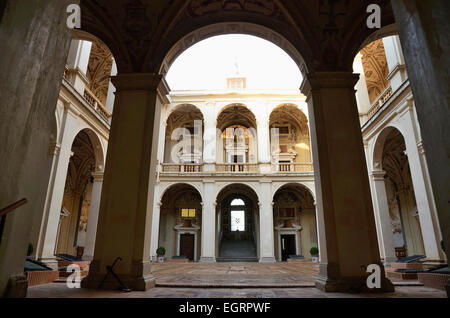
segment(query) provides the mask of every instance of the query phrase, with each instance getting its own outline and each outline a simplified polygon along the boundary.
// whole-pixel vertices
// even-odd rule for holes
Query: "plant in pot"
[[[34,250],[34,248],[33,244],[29,243],[28,249],[27,252],[27,257],[29,257],[33,254]]]
[[[312,257],[312,262],[314,263],[318,263],[319,261],[319,251],[317,247],[313,247],[310,249],[310,253]]]
[[[156,252],[157,256],[157,260],[159,264],[160,263],[164,262],[164,256],[166,252],[166,249],[163,247],[159,247]]]

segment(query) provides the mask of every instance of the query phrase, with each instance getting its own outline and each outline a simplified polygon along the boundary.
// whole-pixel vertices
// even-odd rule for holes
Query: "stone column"
[[[449,104],[450,88],[448,84],[448,77],[450,62],[450,45],[448,12],[450,12],[450,2],[446,0],[434,0],[431,5],[428,1],[412,0],[406,1],[394,0],[391,1],[399,34],[411,86],[413,93],[424,146],[426,151],[429,171],[441,230],[444,241],[447,259],[450,260],[450,217],[448,199],[448,190],[450,186],[450,164],[448,155],[450,151],[450,126],[448,122],[450,115],[450,108]],[[450,281],[447,285],[447,294],[450,295]]]
[[[260,243],[259,245],[260,249],[260,257],[259,262],[264,263],[271,263],[275,262],[274,245],[274,234],[273,211],[273,204],[271,192],[271,181],[265,179],[260,181],[261,189],[260,193],[258,194],[259,198],[259,210],[260,231],[259,229]]]
[[[389,80],[393,92],[395,92],[403,83],[407,78],[406,69],[399,38],[396,36],[390,36],[382,39],[384,45],[386,57],[389,69],[389,73],[386,80]]]
[[[114,104],[115,96],[116,89],[111,81],[109,81],[108,89],[107,98],[105,106],[106,106],[107,110],[113,113]],[[116,76],[118,71],[117,69],[117,65],[114,59],[113,62],[111,73],[111,76]]]
[[[103,182],[103,172],[97,172],[92,174],[94,181],[92,189],[91,203],[89,211],[89,215],[87,229],[85,244],[84,254],[83,259],[90,261],[92,261],[94,253],[95,241],[97,230],[99,211],[100,206],[101,194]]]
[[[57,262],[54,255],[56,246],[60,216],[64,194],[65,187],[69,162],[72,155],[72,146],[78,126],[78,114],[74,112],[75,110],[70,108],[70,105],[66,105],[63,122],[61,147],[59,153],[59,158],[55,170],[53,184],[48,190],[49,191],[44,209],[44,214],[41,227],[41,231],[37,247],[37,257],[42,261],[52,268],[57,269]]]
[[[379,220],[379,224],[378,229],[380,240],[379,239],[381,255],[384,260],[385,265],[389,265],[391,262],[395,262],[397,259],[394,246],[392,226],[389,211],[389,207],[387,199],[386,188],[384,179],[385,171],[380,170],[371,172],[371,180],[373,187],[373,201],[375,212],[378,216]]]
[[[270,146],[270,142],[269,121],[268,114],[261,114],[257,119],[257,124],[258,156],[258,162],[264,164],[270,164],[271,160]]]
[[[152,261],[157,261],[156,249],[157,250],[158,249],[159,237],[160,216],[160,212],[162,204],[162,202],[161,201],[160,201],[155,202],[153,213],[152,228],[151,248],[150,253]],[[155,199],[157,198],[155,194]]]
[[[336,291],[367,290],[366,283],[367,276],[366,269],[370,264],[379,264],[381,269],[381,287],[378,291],[393,291],[393,286],[385,276],[384,268],[380,260],[374,216],[369,187],[367,167],[365,158],[354,88],[360,76],[347,72],[320,72],[307,75],[300,89],[307,97],[311,127],[311,135],[315,180],[320,249],[321,260],[319,277],[315,286],[325,291]]]
[[[92,43],[88,41],[82,40],[72,40],[67,60],[67,66],[72,70],[70,78],[70,82],[79,93],[83,96],[85,89],[89,82],[87,77],[87,73],[92,45]]]
[[[434,202],[431,190],[427,186],[425,182],[428,176],[425,172],[426,168],[422,166],[422,162],[420,157],[418,141],[419,139],[416,131],[413,105],[413,101],[411,98],[406,104],[401,117],[401,123],[404,128],[404,137],[408,161],[410,168],[411,176],[420,224],[425,252],[428,260],[440,260],[444,258],[443,252],[440,245],[441,238],[438,220]]]
[[[213,107],[208,107],[205,112],[204,124],[203,145],[203,162],[205,165],[204,167],[206,171],[214,171],[214,164],[216,161],[216,141],[217,137],[216,126],[216,121],[214,109]]]
[[[201,236],[201,257],[200,261],[204,262],[215,263],[215,228],[216,213],[215,192],[215,185],[213,180],[204,180],[203,202],[202,213]]]
[[[6,9],[0,12],[0,39],[1,47],[0,70],[1,95],[0,104],[2,120],[0,126],[1,145],[0,150],[0,161],[2,169],[0,176],[0,206],[3,208],[23,198],[28,200],[27,204],[17,209],[6,217],[0,244],[0,297],[26,297],[27,281],[23,273],[28,244],[30,243],[33,215],[43,213],[46,197],[46,191],[52,166],[52,160],[47,154],[49,142],[55,122],[55,109],[71,39],[73,33],[64,22],[67,18],[66,8],[70,4],[77,4],[80,0],[44,0],[38,1],[16,0],[14,1],[1,1],[1,5],[7,4]]]
[[[156,166],[156,149],[153,145],[159,132],[159,120],[155,126],[155,120],[160,118],[161,109],[157,101],[157,88],[161,80],[161,76],[150,73],[134,73],[130,74],[120,74],[112,78],[113,83],[117,90],[109,141],[95,247],[94,258],[91,262],[89,276],[82,281],[82,288],[97,288],[106,273],[106,265],[112,265],[117,256],[123,259],[115,268],[115,272],[125,284],[134,290],[146,290],[154,286],[155,280],[151,273],[150,248]],[[119,283],[110,275],[108,280],[104,284],[104,288],[111,289],[116,289]]]

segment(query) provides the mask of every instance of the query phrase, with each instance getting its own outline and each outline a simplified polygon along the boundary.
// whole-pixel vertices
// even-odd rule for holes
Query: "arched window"
[[[231,202],[231,206],[244,206],[245,204],[243,200],[241,199],[235,199]]]

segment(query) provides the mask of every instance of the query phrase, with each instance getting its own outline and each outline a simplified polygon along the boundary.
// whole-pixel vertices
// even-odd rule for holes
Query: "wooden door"
[[[180,256],[185,256],[190,260],[194,260],[194,251],[195,235],[193,234],[183,234],[181,235],[180,236]]]

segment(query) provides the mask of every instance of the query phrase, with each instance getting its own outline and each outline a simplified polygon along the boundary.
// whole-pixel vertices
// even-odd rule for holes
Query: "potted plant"
[[[310,249],[310,253],[312,257],[312,262],[314,263],[318,263],[319,261],[319,251],[317,247],[313,247]]]
[[[34,248],[33,244],[29,243],[28,249],[27,252],[27,256],[29,257],[33,254],[34,250]]]
[[[163,247],[159,247],[156,252],[157,254],[157,259],[158,263],[163,263],[164,261],[164,256],[166,252],[166,249]]]

